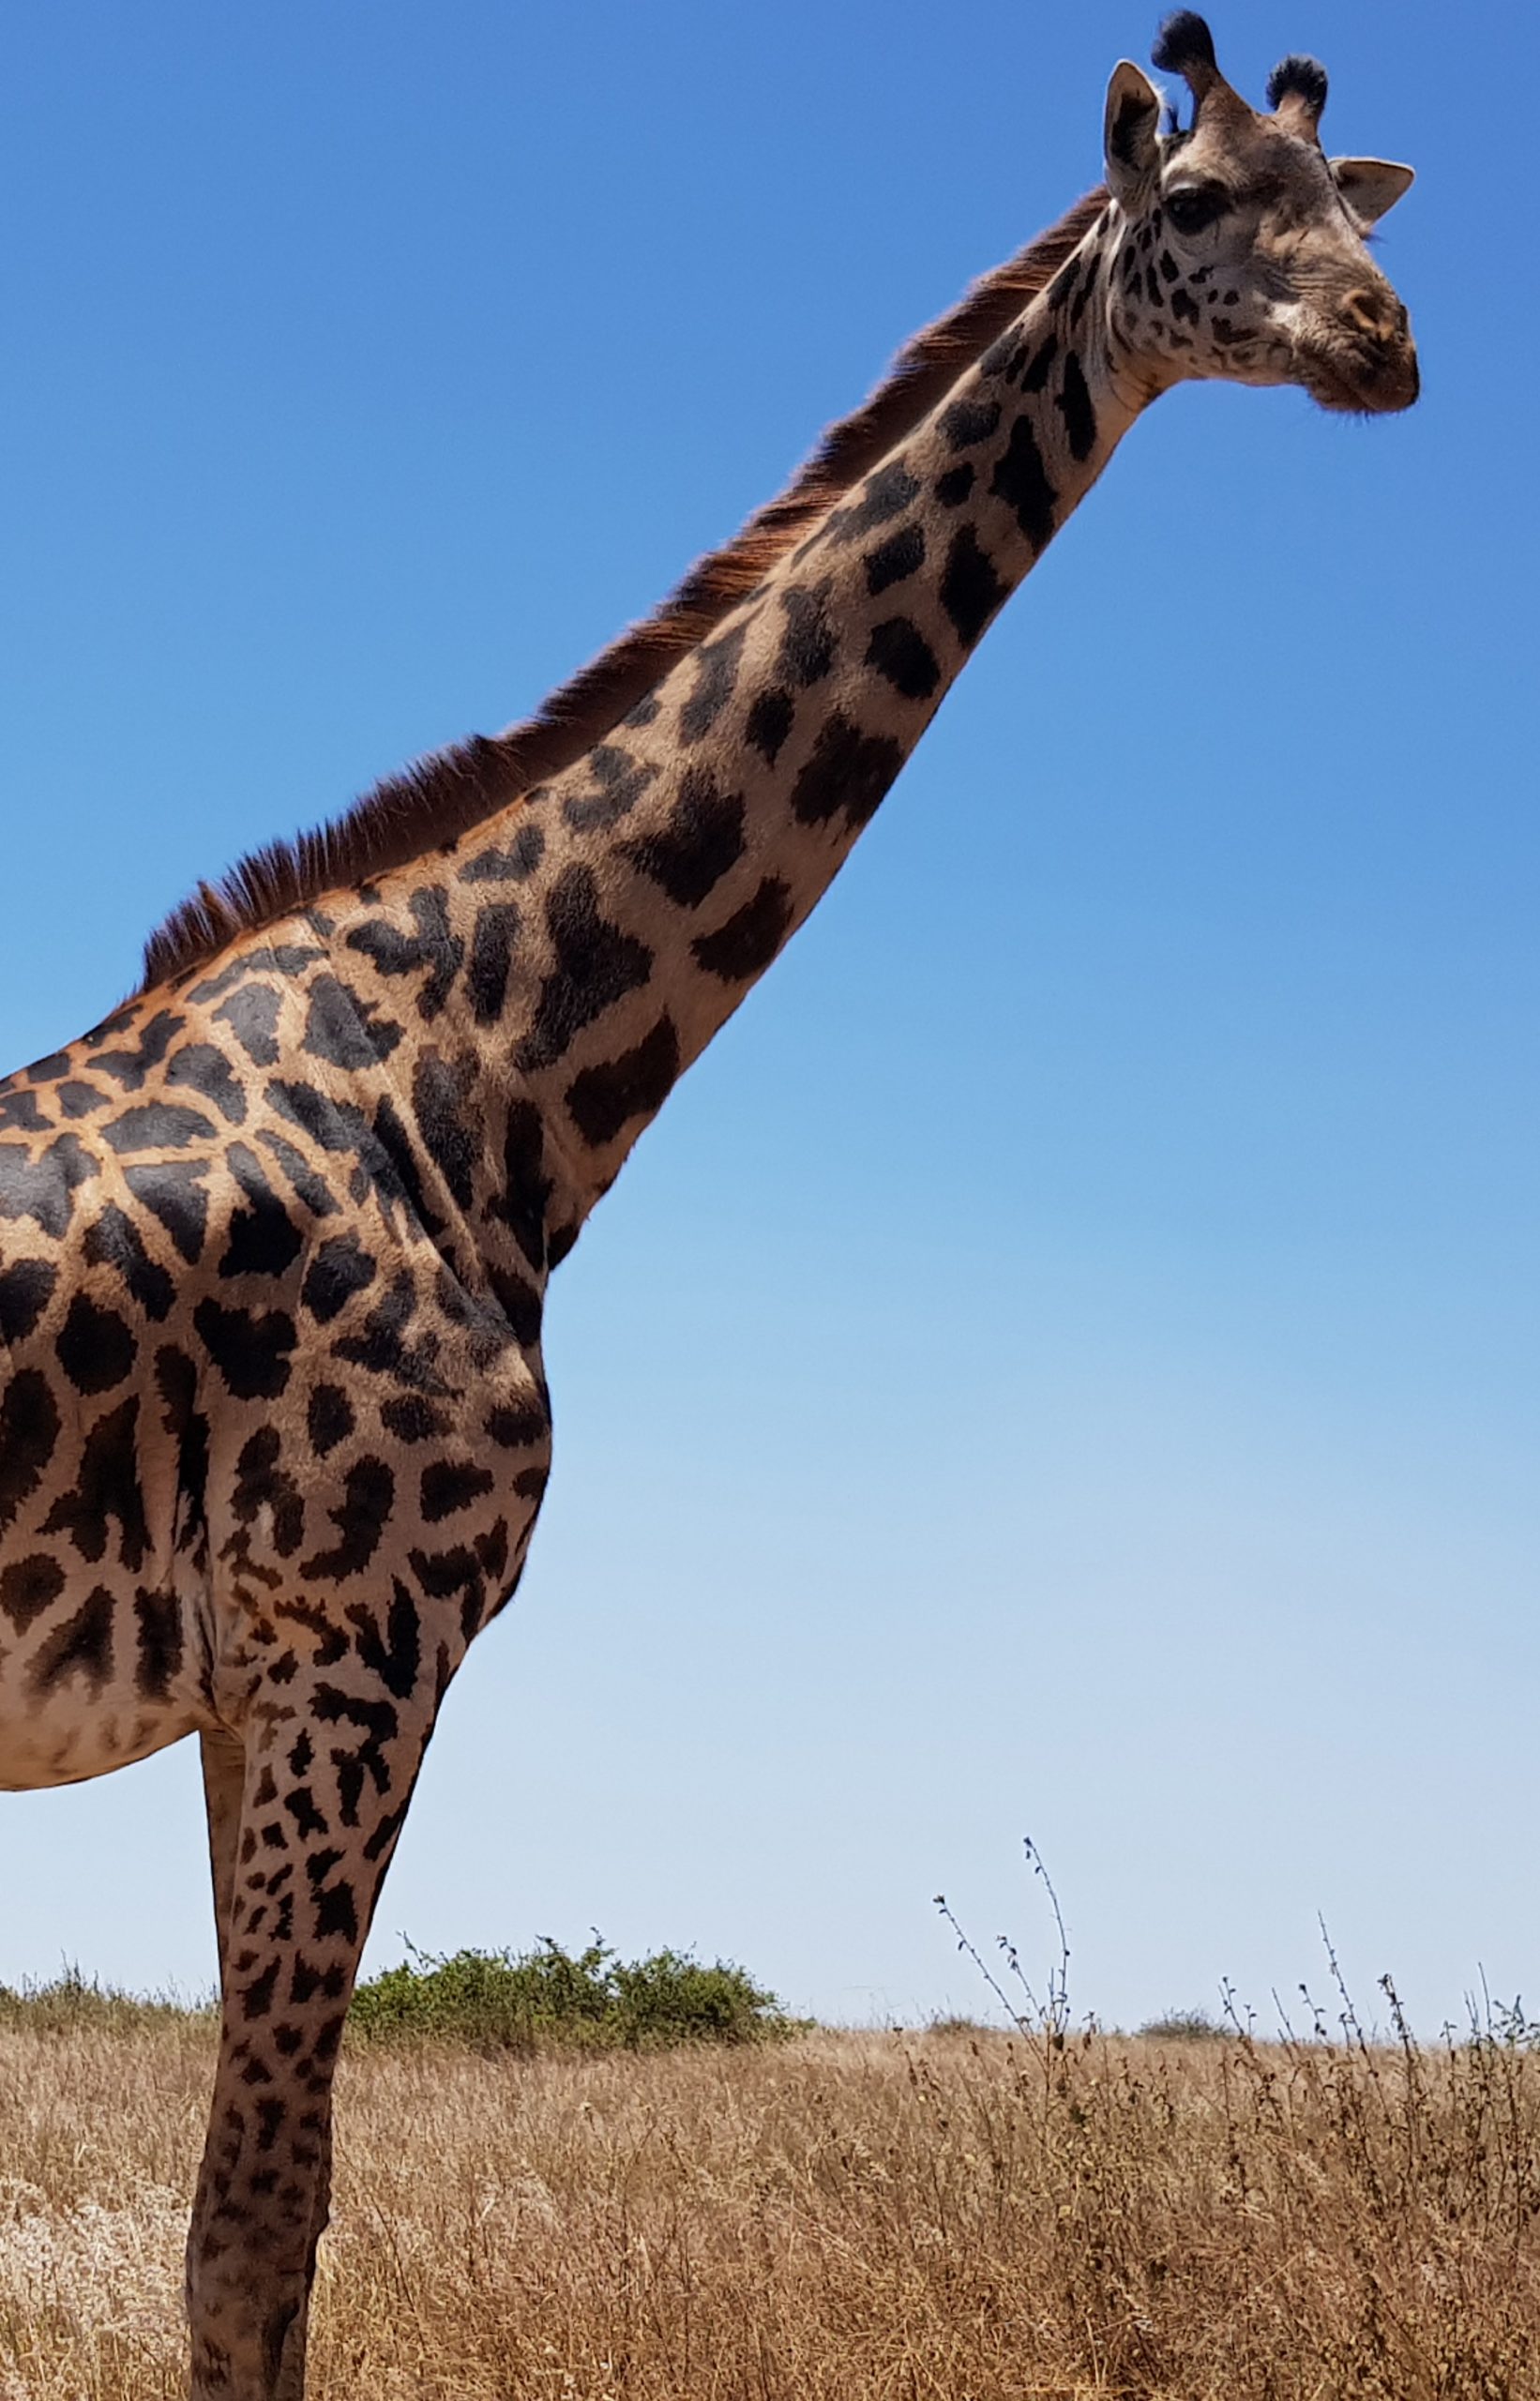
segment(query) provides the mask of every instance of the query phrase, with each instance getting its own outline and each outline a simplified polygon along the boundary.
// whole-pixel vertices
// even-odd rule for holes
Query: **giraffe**
[[[929,330],[782,494],[525,725],[408,769],[322,832],[261,852],[185,904],[150,941],[141,989],[83,1038],[0,1082],[0,1789],[36,1789],[100,1774],[195,1732],[201,1743],[219,1964],[222,2033],[189,2237],[187,2285],[194,2401],[301,2401],[313,2260],[329,2205],[332,2073],[364,1939],[446,1684],[517,1584],[549,1471],[551,1416],[540,1339],[545,1286],[646,1124],[828,885],[991,621],[1151,401],[1185,379],[1300,385],[1328,410],[1383,415],[1412,403],[1419,377],[1405,310],[1366,249],[1366,233],[1412,181],[1408,167],[1322,152],[1323,69],[1286,58],[1255,111],[1220,73],[1208,26],[1185,10],[1161,26],[1153,62],[1185,80],[1193,113],[1182,128],[1140,67],[1119,63],[1106,95],[1105,183]]]

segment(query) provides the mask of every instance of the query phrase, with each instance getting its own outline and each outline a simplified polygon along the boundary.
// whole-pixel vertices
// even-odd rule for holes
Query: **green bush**
[[[1200,2007],[1168,2011],[1140,2026],[1137,2031],[1140,2037],[1170,2042],[1192,2042],[1224,2040],[1228,2030]]]
[[[748,2043],[779,2037],[797,2030],[772,1994],[755,1985],[742,1969],[721,1961],[709,1967],[670,1949],[628,1964],[597,1939],[575,1956],[548,1937],[528,1953],[465,1951],[439,1958],[409,1947],[410,1959],[359,1986],[351,2007],[350,2029],[367,2039],[432,2036],[487,2048],[655,2048],[687,2042]]]
[[[0,1984],[0,2026],[11,2025],[47,2033],[90,2030],[130,2033],[175,2020],[216,2020],[213,2001],[186,2002],[174,1998],[134,1996],[102,1985],[70,1962],[55,1979],[43,1983],[24,1982],[19,1990]]]

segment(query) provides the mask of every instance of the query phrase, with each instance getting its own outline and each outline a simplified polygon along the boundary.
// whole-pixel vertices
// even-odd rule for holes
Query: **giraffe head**
[[[1291,55],[1270,77],[1267,113],[1253,110],[1220,74],[1208,25],[1188,10],[1165,22],[1153,53],[1155,67],[1183,75],[1195,102],[1191,126],[1161,131],[1162,98],[1138,66],[1123,61],[1110,79],[1106,117],[1107,181],[1118,209],[1112,221],[1109,307],[1114,356],[1144,397],[1185,378],[1226,378],[1252,385],[1298,384],[1329,409],[1374,413],[1404,409],[1418,397],[1418,369],[1406,310],[1365,247],[1368,230],[1414,179],[1408,167],[1369,159],[1326,158],[1317,129],[1328,90],[1325,72],[1314,60]]]

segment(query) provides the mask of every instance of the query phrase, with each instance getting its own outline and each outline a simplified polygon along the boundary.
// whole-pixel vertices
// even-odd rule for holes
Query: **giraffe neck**
[[[446,855],[393,874],[340,939],[390,974],[392,959],[445,959],[413,1099],[426,1150],[485,1160],[485,1183],[469,1214],[501,1216],[521,1177],[521,1214],[550,1239],[522,1248],[559,1257],[684,1068],[697,1057],[828,885],[992,618],[1097,476],[1143,402],[1109,335],[1106,274],[1118,219],[1110,210],[1058,277],[920,425],[715,632],[574,766],[451,845]]]

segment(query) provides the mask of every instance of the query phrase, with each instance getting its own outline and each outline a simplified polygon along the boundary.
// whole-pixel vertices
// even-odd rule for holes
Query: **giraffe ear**
[[[1114,69],[1108,90],[1105,122],[1106,181],[1114,197],[1125,207],[1139,204],[1159,157],[1158,130],[1162,105],[1159,93],[1136,64],[1124,60]]]
[[[1366,224],[1374,224],[1402,197],[1414,180],[1414,171],[1408,166],[1371,159],[1335,158],[1330,162],[1331,172],[1351,212]]]

